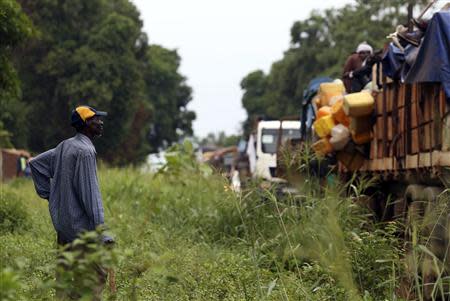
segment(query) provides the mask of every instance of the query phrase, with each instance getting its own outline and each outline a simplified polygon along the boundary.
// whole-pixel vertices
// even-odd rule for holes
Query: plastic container
[[[321,83],[319,87],[319,93],[325,93],[338,95],[336,94],[342,94],[345,92],[345,88],[342,82],[343,81],[334,81],[336,82],[331,82]]]
[[[314,143],[312,146],[317,155],[324,156],[332,152],[333,152],[333,147],[330,142],[328,138],[322,138]]]
[[[341,124],[339,124],[334,127],[333,127],[331,131],[331,135],[334,137],[346,137],[350,136],[350,132],[348,128]]]
[[[332,115],[336,122],[340,123],[348,127],[350,124],[350,119],[346,114],[343,109],[344,101],[345,100],[341,99],[334,103],[331,108]]]
[[[369,116],[365,116],[367,117],[354,117],[350,118],[350,124],[349,128],[351,133],[354,134],[359,134],[369,132],[371,132],[372,126],[372,124]]]
[[[337,102],[342,101],[343,101],[344,97],[344,95],[336,95],[338,96],[334,96],[330,98],[329,102],[329,106],[332,106],[336,104]]]
[[[321,104],[322,106],[330,104],[330,100],[334,97],[342,96],[345,91],[345,88],[342,82],[332,82],[330,83],[324,83],[320,84],[319,89],[319,93],[321,100]]]
[[[319,96],[317,94],[313,99],[312,101],[314,105],[315,105],[317,109],[321,107],[321,100]]]
[[[363,133],[357,133],[359,134],[352,133],[352,140],[353,140],[355,144],[360,145],[368,143],[372,140],[372,136],[371,132],[367,132]]]
[[[332,146],[334,150],[338,151],[344,149],[345,147],[351,139],[350,136],[346,136],[348,137],[342,137],[334,138],[336,137],[331,137],[329,141]]]
[[[337,124],[331,131],[331,135],[330,142],[333,147],[334,150],[342,150],[350,140],[350,132],[348,128],[341,124]]]
[[[331,107],[329,106],[324,106],[320,108],[317,112],[317,119],[320,119],[321,118],[332,114]]]
[[[344,104],[343,108],[346,115],[352,117],[358,117],[367,116],[371,114],[374,109],[374,98],[370,93],[366,91],[361,92],[349,94],[344,97]]]
[[[322,138],[327,136],[331,134],[331,130],[335,125],[334,118],[330,115],[328,115],[316,120],[313,125],[314,129],[318,136]]]

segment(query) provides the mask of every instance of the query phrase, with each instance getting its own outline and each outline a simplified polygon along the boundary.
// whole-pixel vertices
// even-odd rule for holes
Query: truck
[[[278,182],[283,181],[276,176],[277,165],[277,152],[279,149],[280,144],[284,144],[286,141],[291,140],[300,139],[300,120],[287,120],[287,118],[283,118],[280,120],[260,121],[257,126],[256,137],[256,156],[254,176],[273,182]]]
[[[406,262],[411,259],[419,223],[423,235],[428,238],[422,243],[428,251],[422,253],[419,266],[423,287],[424,300],[434,300],[439,293],[434,284],[439,279],[450,279],[450,200],[448,192],[450,183],[450,10],[444,10],[434,14],[429,22],[427,30],[419,48],[415,49],[408,46],[403,50],[406,54],[408,49],[417,51],[415,62],[409,65],[403,64],[399,70],[393,70],[389,60],[394,59],[393,50],[399,52],[394,44],[389,44],[384,53],[382,62],[375,64],[371,83],[378,88],[371,91],[374,98],[374,109],[371,117],[373,121],[370,142],[361,147],[336,152],[329,156],[338,160],[334,168],[339,176],[344,179],[353,176],[362,176],[377,177],[378,185],[374,191],[368,193],[371,197],[369,206],[380,219],[387,220],[399,219],[405,222]],[[301,109],[301,143],[315,140],[313,125],[317,109],[313,100],[321,83],[331,81],[331,78],[317,78],[311,82],[305,93]],[[448,298],[450,290],[450,282],[444,285],[445,295],[439,298]]]

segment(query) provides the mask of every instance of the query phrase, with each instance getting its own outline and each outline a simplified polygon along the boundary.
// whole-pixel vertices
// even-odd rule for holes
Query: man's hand
[[[107,245],[111,245],[115,244],[115,240],[111,236],[107,235],[103,235],[101,236],[102,242],[103,244]]]

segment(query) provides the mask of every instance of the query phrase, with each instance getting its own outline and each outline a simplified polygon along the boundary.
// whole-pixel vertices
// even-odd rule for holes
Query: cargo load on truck
[[[382,61],[374,64],[372,80],[361,92],[346,94],[342,89],[342,84],[338,81],[320,83],[317,93],[311,101],[311,107],[314,112],[314,122],[312,128],[315,134],[312,147],[319,156],[333,155],[338,159],[340,172],[366,171],[379,174],[386,177],[402,177],[406,171],[425,169],[430,171],[429,175],[436,177],[449,173],[450,159],[450,120],[449,116],[450,92],[450,10],[436,12],[429,21],[423,38],[418,47],[406,43],[401,49],[393,43],[389,44],[383,55]],[[308,124],[308,117],[304,116],[304,121]],[[308,108],[303,112],[308,114]]]
[[[388,35],[392,42],[386,46],[381,56],[373,61],[371,81],[358,92],[337,94],[339,82],[328,78],[313,79],[304,94],[301,118],[301,139],[304,146],[311,145],[317,156],[323,158],[321,166],[327,165],[327,173],[317,173],[321,179],[333,170],[343,179],[357,179],[366,176],[376,180],[374,186],[364,192],[367,197],[367,206],[377,218],[384,221],[399,220],[404,227],[406,276],[401,286],[408,287],[409,270],[414,268],[410,260],[420,244],[428,251],[421,253],[415,268],[420,277],[420,282],[423,287],[423,300],[438,300],[445,295],[448,300],[450,269],[450,196],[449,192],[450,184],[450,5],[446,5],[444,10],[437,12],[428,20],[412,19],[409,32],[399,26],[395,33]],[[435,290],[442,282],[446,278],[445,292]],[[315,163],[314,158],[308,167],[310,171]]]

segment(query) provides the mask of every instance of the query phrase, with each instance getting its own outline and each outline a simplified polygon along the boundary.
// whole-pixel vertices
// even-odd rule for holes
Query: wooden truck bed
[[[382,91],[375,95],[375,109],[376,121],[373,127],[373,136],[370,146],[370,156],[358,171],[366,171],[375,172],[385,177],[399,177],[410,171],[425,171],[437,176],[443,166],[450,167],[450,107],[446,101],[444,92],[440,84],[430,83],[400,84],[397,82],[385,83]],[[341,165],[340,168],[343,172],[346,168]]]

